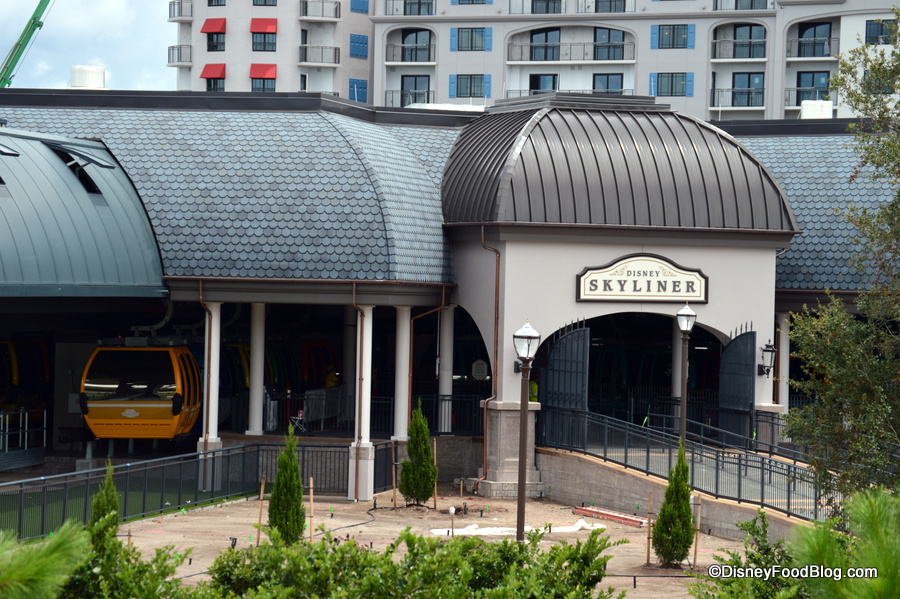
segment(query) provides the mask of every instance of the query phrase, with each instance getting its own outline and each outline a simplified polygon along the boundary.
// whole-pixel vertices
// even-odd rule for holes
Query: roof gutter
[[[481,225],[481,245],[486,250],[494,252],[495,256],[494,306],[493,335],[492,378],[492,396],[483,401],[483,461],[482,476],[473,482],[473,494],[477,494],[479,483],[487,477],[488,420],[488,403],[497,398],[498,388],[498,378],[497,373],[499,337],[499,315],[500,263],[501,255],[498,249],[486,245],[485,238],[485,226]]]

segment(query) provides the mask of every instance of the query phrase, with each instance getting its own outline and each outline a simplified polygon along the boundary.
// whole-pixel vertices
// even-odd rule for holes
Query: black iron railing
[[[720,498],[755,504],[807,520],[821,520],[831,515],[826,502],[816,489],[811,471],[802,466],[744,450],[710,447],[688,441],[685,450],[690,469],[690,481],[692,488]],[[678,436],[587,412],[543,407],[540,413],[538,436],[540,445],[584,453],[648,474],[666,478],[677,458]]]

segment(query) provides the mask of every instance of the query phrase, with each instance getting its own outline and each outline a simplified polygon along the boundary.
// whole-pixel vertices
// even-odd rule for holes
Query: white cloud
[[[177,32],[176,26],[168,22],[168,0],[59,0],[54,2],[44,19],[44,24],[20,64],[13,83],[14,87],[58,88],[68,85],[70,67],[76,65],[103,66],[108,70],[107,86],[113,89],[150,89],[173,90],[176,84],[176,70],[166,66],[166,47],[174,43]],[[22,31],[34,10],[37,1],[0,0],[0,56],[5,56]]]

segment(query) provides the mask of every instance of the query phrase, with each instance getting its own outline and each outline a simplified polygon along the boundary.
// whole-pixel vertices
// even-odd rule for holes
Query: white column
[[[411,365],[410,358],[411,306],[397,306],[396,310],[395,345],[395,371],[393,429],[392,440],[406,441],[408,433],[409,396],[410,392],[409,379]]]
[[[248,426],[247,435],[263,435],[264,397],[264,367],[265,345],[265,303],[253,303],[251,307],[251,327],[250,338],[251,346],[250,355],[249,402]]]
[[[440,341],[439,387],[438,392],[441,397],[439,417],[439,432],[444,433],[451,432],[452,422],[452,399],[442,399],[452,395],[454,331],[455,306],[448,306],[440,311],[439,331]]]
[[[208,344],[206,348],[205,375],[204,383],[205,387],[206,408],[204,438],[199,441],[201,445],[220,443],[220,439],[218,435],[219,397],[220,356],[221,346],[221,302],[207,302],[206,306],[209,311],[206,321],[206,330]]]
[[[789,334],[791,326],[790,313],[780,313],[776,315],[776,319],[779,323],[777,349],[778,370],[777,392],[779,403],[783,406],[782,413],[786,413],[789,408],[789,398],[790,394],[789,381],[790,355],[790,345]]]
[[[370,425],[372,370],[371,355],[372,357],[373,306],[359,306],[357,325],[357,354],[358,358],[357,369],[355,416],[356,422],[356,433],[349,454],[350,459],[348,492],[349,498],[364,501],[371,500],[374,495],[374,447],[370,440]]]

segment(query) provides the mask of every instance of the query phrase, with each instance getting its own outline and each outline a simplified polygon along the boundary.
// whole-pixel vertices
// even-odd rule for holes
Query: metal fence
[[[284,445],[274,444],[257,444],[114,466],[113,476],[119,495],[120,517],[124,519],[138,518],[204,503],[258,494],[263,474],[269,491],[277,473],[277,458]],[[0,529],[12,531],[21,540],[43,537],[69,519],[88,523],[91,500],[105,477],[105,467],[81,472],[14,482],[0,485]],[[347,495],[350,465],[348,448],[344,445],[299,445],[296,451],[306,492],[312,477],[316,494]],[[376,492],[391,488],[393,459],[391,442],[375,444]]]
[[[38,464],[43,462],[44,452],[47,442],[48,423],[46,410],[17,410],[0,412],[0,466],[4,469],[10,469]]]
[[[812,472],[805,467],[762,455],[739,450],[708,447],[688,441],[685,450],[690,469],[690,483],[692,488],[720,498],[755,504],[806,520],[821,520],[830,516],[827,499],[820,496],[814,484]],[[677,460],[678,436],[619,421],[593,413],[544,407],[540,413],[538,437],[540,445],[588,454],[648,474],[666,478]]]

